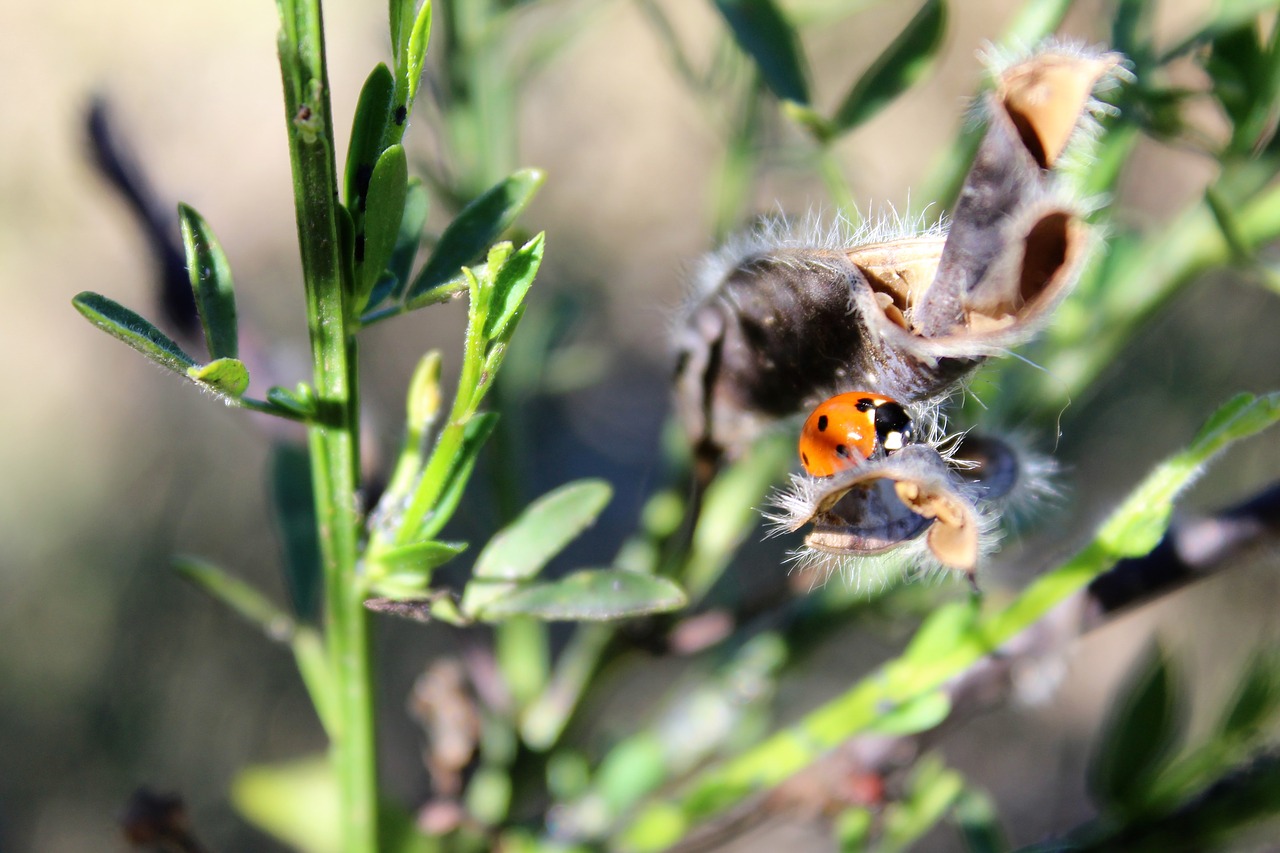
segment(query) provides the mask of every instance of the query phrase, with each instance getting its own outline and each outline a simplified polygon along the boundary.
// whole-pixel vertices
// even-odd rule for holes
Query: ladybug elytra
[[[809,415],[802,429],[799,441],[799,452],[802,464],[807,473],[815,477],[827,477],[850,467],[858,461],[893,453],[912,441],[915,425],[902,405],[891,398],[869,392],[851,392],[838,395],[823,402]]]

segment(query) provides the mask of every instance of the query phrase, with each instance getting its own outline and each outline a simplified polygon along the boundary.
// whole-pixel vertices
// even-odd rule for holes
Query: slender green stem
[[[342,246],[342,227],[325,55],[320,0],[278,0],[282,26],[279,48],[285,94],[296,208],[319,416],[308,428],[325,583],[325,641],[336,684],[335,707],[328,710],[333,765],[339,781],[343,851],[377,851],[377,777],[368,617],[363,606],[364,591],[357,569],[360,516],[356,499],[359,480],[355,341],[348,309],[349,275]]]

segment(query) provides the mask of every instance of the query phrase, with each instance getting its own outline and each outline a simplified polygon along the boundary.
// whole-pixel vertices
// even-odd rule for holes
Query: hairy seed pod
[[[835,393],[864,389],[910,403],[937,400],[952,392],[985,358],[1002,353],[1033,335],[1078,277],[1091,241],[1077,204],[1056,189],[1052,168],[1095,107],[1089,92],[1121,66],[1118,54],[1090,54],[1053,46],[998,71],[994,92],[982,101],[988,126],[948,227],[909,233],[884,227],[852,235],[796,234],[774,224],[716,254],[704,264],[698,290],[675,331],[677,409],[700,459],[714,466],[722,456],[735,456],[771,422],[810,408]]]

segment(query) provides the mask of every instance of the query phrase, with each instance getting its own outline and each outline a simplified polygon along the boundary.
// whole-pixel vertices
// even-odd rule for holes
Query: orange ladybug
[[[886,396],[860,391],[841,394],[824,401],[808,417],[802,429],[799,441],[800,459],[807,473],[815,477],[830,476],[853,465],[858,461],[889,454],[901,449],[913,439],[914,422],[900,403]]]

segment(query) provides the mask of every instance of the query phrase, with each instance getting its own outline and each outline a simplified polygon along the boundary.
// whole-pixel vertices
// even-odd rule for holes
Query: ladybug
[[[851,466],[858,461],[893,453],[908,444],[913,438],[914,423],[902,405],[887,396],[859,391],[837,395],[820,404],[808,417],[802,429],[799,441],[800,459],[807,473],[815,477],[827,477]]]

